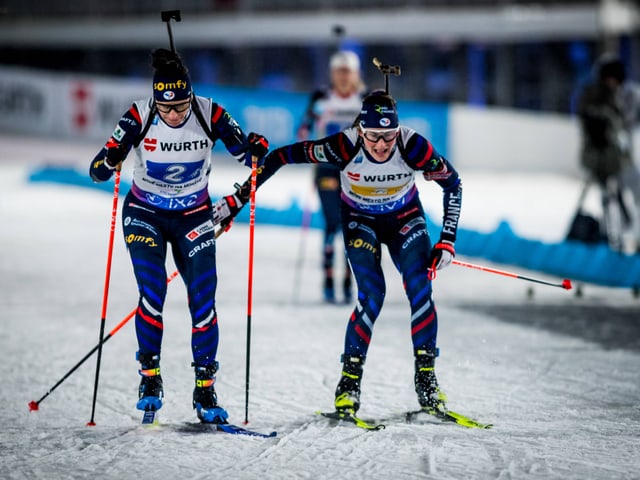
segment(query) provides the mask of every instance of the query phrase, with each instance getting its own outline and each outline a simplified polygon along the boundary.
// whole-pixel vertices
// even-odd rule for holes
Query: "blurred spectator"
[[[633,245],[626,247],[637,252],[640,248],[640,174],[633,161],[632,150],[633,128],[638,116],[640,104],[640,88],[627,80],[625,67],[620,59],[605,55],[596,64],[594,70],[594,79],[583,88],[578,97],[577,113],[579,117],[582,134],[581,163],[588,173],[591,179],[596,181],[601,191],[604,225],[610,246],[618,250],[625,250],[625,238],[629,237]]]

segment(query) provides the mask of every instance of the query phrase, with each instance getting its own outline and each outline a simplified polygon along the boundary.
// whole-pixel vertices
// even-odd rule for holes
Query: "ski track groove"
[[[422,468],[427,476],[433,475],[437,475],[438,471],[438,464],[437,459],[438,453],[441,449],[444,443],[444,436],[440,434],[436,434],[431,438],[430,446],[427,451],[422,457]]]
[[[286,432],[286,428],[280,429],[276,444],[269,442],[259,454],[242,465],[241,471],[252,478],[260,474],[261,478],[287,479],[292,478],[310,479],[335,478],[333,473],[326,476],[319,470],[299,470],[294,467],[296,463],[301,465],[316,464],[320,470],[325,462],[330,462],[335,466],[338,458],[329,455],[336,442],[336,427],[329,426],[325,427],[321,426],[322,419],[318,418],[303,423]],[[344,470],[347,474],[350,469],[354,468],[362,475],[362,461],[353,462],[351,456],[355,449],[349,444],[370,432],[354,431],[351,434],[340,438],[340,444],[344,460]],[[293,466],[286,470],[280,470],[276,473],[269,470],[269,464],[276,465],[288,464]],[[237,472],[237,466],[231,465],[225,469],[217,469],[219,473],[227,473]],[[313,452],[326,452],[317,457]]]
[[[44,454],[40,455],[40,450],[29,448],[30,456],[15,464],[6,477],[0,470],[0,478],[9,478],[13,479],[52,478],[50,471],[56,471],[54,467],[67,464],[70,458],[91,456],[93,464],[80,461],[78,467],[72,471],[67,472],[67,478],[87,478],[89,472],[94,472],[96,467],[103,463],[108,466],[121,450],[127,448],[127,442],[123,443],[119,440],[135,431],[136,427],[114,432],[111,428],[107,431],[93,431],[89,432],[86,429],[96,427],[87,427],[83,429],[56,428],[44,433],[35,432],[33,440],[46,444],[49,450],[44,450]],[[64,430],[64,434],[61,438],[60,430]],[[29,446],[18,446],[18,450]]]

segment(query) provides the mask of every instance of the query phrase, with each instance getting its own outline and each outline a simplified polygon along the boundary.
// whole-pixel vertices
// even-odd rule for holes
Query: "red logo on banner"
[[[153,138],[145,138],[143,143],[145,151],[146,150],[152,152],[156,150],[157,146],[157,139]]]
[[[83,131],[88,127],[89,121],[89,107],[91,95],[90,85],[86,82],[75,82],[71,84],[71,92],[70,92],[72,103],[72,124],[75,129],[79,131]]]

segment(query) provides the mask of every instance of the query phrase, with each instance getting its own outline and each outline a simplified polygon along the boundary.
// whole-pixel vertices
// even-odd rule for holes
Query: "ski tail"
[[[141,423],[143,425],[158,425],[158,414],[157,410],[146,410],[148,411],[144,411]]]
[[[380,430],[385,428],[385,424],[379,424],[367,422],[363,420],[358,417],[353,413],[347,410],[347,411],[324,412],[320,411],[316,411],[316,415],[317,414],[329,419],[347,422],[351,423],[360,428],[370,431],[375,431]]]

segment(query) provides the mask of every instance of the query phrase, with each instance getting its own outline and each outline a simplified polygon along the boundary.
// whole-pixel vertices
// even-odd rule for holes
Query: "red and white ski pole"
[[[244,423],[248,424],[249,387],[250,377],[250,359],[251,337],[252,305],[253,283],[253,268],[254,246],[255,218],[256,200],[255,201],[256,192],[258,156],[252,155],[252,166],[250,186],[250,208],[249,231],[249,248],[248,271],[248,286],[247,309],[246,353],[245,403],[245,416]]]
[[[543,280],[525,276],[518,274],[498,269],[475,264],[456,260],[452,260],[452,264],[482,271],[501,275],[513,278],[550,286],[563,288],[563,289],[569,290],[573,287],[570,279],[565,279],[560,283],[549,282]]]
[[[92,349],[63,376],[38,400],[29,402],[29,411],[38,411],[40,403],[46,398],[61,384],[98,350],[100,344],[96,344]],[[113,336],[136,314],[137,306],[125,317],[106,335],[102,341],[102,344],[106,343]],[[167,283],[171,282],[178,274],[178,271],[174,271],[167,279]]]
[[[121,174],[119,166],[116,170],[115,175],[113,199],[108,248],[103,297],[101,317],[99,335],[98,350],[92,405],[92,411],[90,419],[86,426],[96,426],[94,421],[100,370],[102,351],[102,346],[104,342],[104,334],[108,301],[108,294],[110,282],[112,257],[115,232],[116,227],[117,209]]]
[[[40,403],[45,399],[60,385],[83,364],[98,350],[100,344],[96,344],[93,348],[64,375],[38,400],[32,400],[29,404],[29,411],[38,411]],[[105,343],[111,338],[130,320],[134,317],[137,309],[137,306],[125,317],[106,335],[102,341],[102,345]],[[180,274],[176,269],[167,279],[166,282],[169,283]],[[217,238],[227,230],[221,228],[216,231],[215,236]]]

